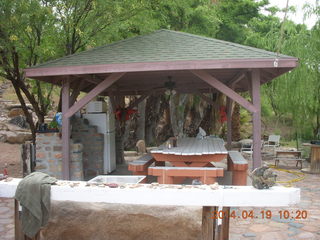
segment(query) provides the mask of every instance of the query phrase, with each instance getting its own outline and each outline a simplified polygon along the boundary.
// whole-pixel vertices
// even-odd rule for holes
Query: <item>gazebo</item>
[[[117,104],[117,96],[139,95],[136,104],[147,97],[165,86],[169,76],[174,85],[175,90],[180,93],[199,94],[204,100],[211,101],[205,94],[220,90],[227,98],[227,147],[231,148],[231,116],[232,102],[235,101],[251,113],[253,118],[253,168],[261,166],[261,118],[260,85],[272,80],[280,75],[289,71],[297,66],[298,62],[297,58],[229,42],[186,33],[167,30],[159,30],[146,35],[134,37],[61,58],[25,69],[26,77],[35,79],[62,86],[62,113],[63,117],[62,130],[63,178],[69,180],[70,117],[78,111],[98,95],[109,96],[114,110]],[[76,103],[70,95],[70,89],[88,93]],[[250,102],[238,93],[248,91],[252,100]]]

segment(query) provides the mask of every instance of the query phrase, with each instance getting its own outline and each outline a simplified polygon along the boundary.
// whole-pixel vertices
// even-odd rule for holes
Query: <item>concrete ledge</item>
[[[251,186],[230,186],[230,188],[225,188],[221,186],[216,190],[211,189],[209,185],[197,186],[167,185],[159,185],[155,186],[148,184],[140,184],[128,185],[124,188],[115,188],[86,186],[86,182],[79,182],[78,187],[73,184],[77,182],[67,181],[58,181],[58,183],[64,183],[64,186],[53,185],[51,188],[51,199],[58,201],[93,202],[147,205],[188,206],[219,206],[242,207],[280,207],[289,206],[300,202],[300,188],[289,188],[278,186],[262,190],[256,189]],[[13,198],[18,184],[22,179],[14,179],[9,182],[0,181],[0,198]]]

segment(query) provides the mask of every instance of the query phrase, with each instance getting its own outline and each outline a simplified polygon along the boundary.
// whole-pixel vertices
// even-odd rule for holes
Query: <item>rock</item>
[[[8,116],[8,117],[12,118],[22,115],[20,116],[24,116],[24,113],[22,108],[13,108],[9,111]]]
[[[16,144],[20,144],[26,142],[24,141],[28,141],[32,140],[32,134],[29,132],[20,132],[4,131],[0,131],[0,139],[2,139],[9,143]]]
[[[48,224],[41,233],[43,239],[52,240],[60,239],[69,240],[84,240],[91,239],[100,240],[109,240],[150,239],[154,240],[173,239],[181,239],[188,240],[201,239],[201,208],[191,207],[175,207],[153,206],[144,206],[120,204],[88,203],[84,203],[52,201],[50,217]]]
[[[7,138],[6,134],[3,133],[2,134],[0,130],[0,142],[6,142],[7,140]]]
[[[13,124],[20,127],[20,128],[24,128],[26,129],[30,128],[29,125],[26,120],[25,116],[19,116],[21,115],[17,116],[13,118],[8,122],[11,124]]]
[[[0,123],[0,131],[8,131],[9,129],[7,125],[8,124],[2,123]]]
[[[8,101],[10,102],[6,105],[6,109],[10,111],[10,110],[19,108],[23,108],[21,106],[21,104],[16,104],[11,102],[13,101]],[[30,104],[26,104],[26,107],[30,110],[32,110],[32,105]]]

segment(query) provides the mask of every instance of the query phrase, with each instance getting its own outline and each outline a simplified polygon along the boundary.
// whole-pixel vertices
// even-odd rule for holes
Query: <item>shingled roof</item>
[[[152,33],[127,39],[71,55],[38,65],[32,68],[62,67],[60,66],[76,66],[106,64],[133,63],[143,63],[154,62],[175,61],[210,60],[259,59],[291,58],[290,56],[282,55],[277,56],[276,53],[234,43],[201,36],[168,30],[159,30]]]
[[[189,72],[193,70],[205,70],[220,81],[228,85],[237,79],[235,87],[239,92],[249,90],[247,74],[253,69],[260,69],[261,76],[260,80],[262,84],[296,67],[298,59],[296,58],[234,43],[196,35],[168,30],[159,30],[146,35],[138,36],[71,55],[25,69],[26,77],[37,79],[60,85],[63,78],[67,75],[71,81],[71,88],[77,86],[79,81],[86,81],[83,91],[87,92],[112,73],[122,72],[126,74],[111,87],[125,94],[135,94],[161,87],[168,80],[168,76],[172,76],[178,88],[185,88],[186,92],[195,90],[203,92],[211,91],[211,87]],[[108,94],[109,89],[103,93]]]

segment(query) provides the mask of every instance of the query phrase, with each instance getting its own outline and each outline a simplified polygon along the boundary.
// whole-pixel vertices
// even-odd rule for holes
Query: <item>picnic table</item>
[[[194,179],[198,179],[205,184],[211,184],[215,182],[217,177],[223,177],[224,173],[223,168],[215,168],[212,162],[218,162],[227,157],[228,153],[224,146],[224,141],[219,138],[191,138],[179,138],[175,147],[168,147],[164,144],[150,152],[157,163],[171,162],[172,167],[158,164],[154,167],[149,167],[148,172],[149,175],[157,176],[159,183],[167,184],[182,183],[188,176]]]
[[[300,169],[302,169],[302,163],[305,159],[302,158],[302,151],[292,151],[282,150],[278,150],[276,151],[275,160],[275,166],[278,166],[280,160],[292,161],[296,161],[296,166],[297,168],[299,163],[300,165]]]
[[[169,162],[174,166],[179,167],[201,167],[212,166],[211,162],[219,162],[226,158],[228,154],[228,152],[224,146],[224,142],[223,139],[217,138],[212,138],[208,137],[202,139],[187,137],[185,138],[179,138],[177,141],[177,147],[173,147],[169,148],[164,145],[162,145],[158,148],[151,151],[152,156],[154,157],[156,161]]]

